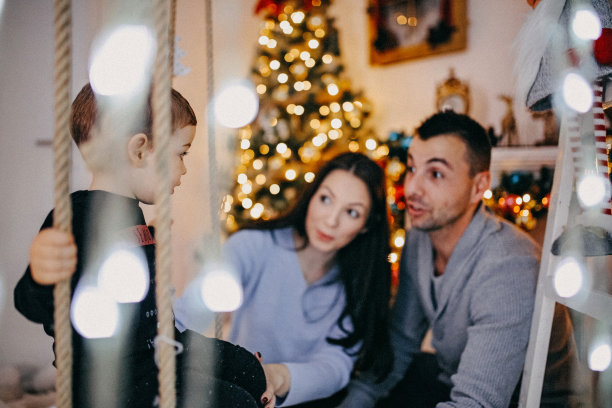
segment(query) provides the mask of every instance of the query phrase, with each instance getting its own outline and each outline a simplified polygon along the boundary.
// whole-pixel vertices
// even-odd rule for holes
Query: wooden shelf
[[[499,183],[502,173],[508,173],[516,171],[524,171],[533,173],[538,177],[540,171],[543,166],[554,168],[557,157],[558,146],[517,146],[515,147],[494,147],[492,151],[490,171],[492,176],[491,186],[496,187]]]

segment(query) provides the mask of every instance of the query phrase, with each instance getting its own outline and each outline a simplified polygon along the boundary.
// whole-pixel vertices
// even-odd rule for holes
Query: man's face
[[[411,222],[412,227],[426,231],[434,231],[452,227],[460,219],[471,218],[476,203],[480,202],[481,194],[477,188],[475,180],[480,176],[470,177],[470,167],[467,161],[467,148],[464,142],[457,136],[449,134],[432,137],[425,141],[417,137],[413,139],[408,152],[407,167],[404,184],[407,214]]]

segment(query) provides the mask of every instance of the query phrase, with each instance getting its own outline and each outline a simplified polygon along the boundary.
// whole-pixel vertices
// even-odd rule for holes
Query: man
[[[373,407],[379,398],[388,394],[376,407],[507,407],[520,380],[528,342],[535,295],[536,279],[539,263],[539,249],[536,243],[516,227],[492,214],[481,202],[483,194],[489,187],[491,146],[485,129],[467,116],[445,111],[428,118],[417,130],[409,148],[404,186],[407,216],[411,224],[402,256],[399,287],[394,307],[391,328],[396,363],[392,373],[383,383],[378,383],[365,372],[351,382],[343,407]],[[436,354],[421,353],[421,344],[428,328],[432,329],[432,344]]]

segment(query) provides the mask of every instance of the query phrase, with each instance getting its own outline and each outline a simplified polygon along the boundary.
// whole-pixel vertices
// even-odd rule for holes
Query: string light
[[[569,72],[564,77],[562,85],[562,92],[563,98],[567,106],[580,113],[585,113],[591,109],[593,102],[593,93],[590,85],[580,74],[573,72]]]
[[[589,174],[584,176],[578,181],[577,188],[577,196],[582,206],[588,208],[593,207],[601,203],[609,197],[609,180],[597,174]]]
[[[337,129],[333,129],[328,132],[328,135],[331,140],[335,140],[339,139],[340,135],[340,133]]]
[[[307,183],[311,183],[315,178],[315,174],[312,172],[307,172],[306,174],[305,172],[304,178]]]
[[[263,213],[264,209],[264,206],[260,203],[256,203],[253,207],[250,212],[250,214],[253,219],[257,219],[260,218]]]
[[[250,198],[246,198],[244,199],[243,199],[241,204],[244,209],[249,209],[251,208],[253,204],[251,199]]]
[[[602,372],[607,370],[612,360],[612,352],[610,344],[604,343],[593,348],[589,355],[588,365],[591,370],[596,371]]]
[[[293,13],[292,12],[291,17],[292,21],[296,24],[301,24],[305,17],[305,15],[302,11],[298,11]]]
[[[588,9],[583,6],[575,11],[571,24],[573,33],[579,38],[583,40],[594,40],[600,37],[602,30],[601,22],[597,14],[592,9]]]
[[[290,181],[295,180],[297,176],[297,172],[293,169],[287,169],[285,173],[285,178]]]
[[[144,90],[147,85],[156,48],[156,43],[154,35],[148,27],[141,25],[122,25],[112,31],[95,45],[90,64],[89,75],[92,88],[96,93],[109,96],[118,95],[127,96]]]
[[[216,265],[206,272],[202,280],[201,287],[201,296],[204,303],[212,312],[230,312],[236,310],[242,303],[243,296],[242,287],[239,282],[234,273],[231,272],[229,267],[225,265]]]
[[[76,330],[85,338],[107,338],[115,335],[119,320],[119,311],[117,303],[104,291],[94,286],[89,286],[83,284],[75,290],[71,306],[71,320]]]
[[[277,152],[281,154],[283,154],[288,148],[288,146],[284,143],[280,142],[282,143],[277,144],[276,149]]]
[[[277,81],[282,84],[282,83],[286,83],[288,80],[288,75],[285,73],[280,73],[277,77]]]
[[[239,128],[251,123],[257,114],[259,107],[259,99],[254,90],[253,84],[247,81],[240,81],[231,83],[221,90],[214,100],[214,111],[217,121],[223,125],[230,128]]]
[[[147,294],[149,287],[149,273],[145,263],[143,253],[137,254],[131,251],[125,250],[114,250],[103,263],[100,270],[98,278],[98,287],[117,302],[122,303],[131,303],[141,301]]]
[[[327,86],[327,92],[331,95],[333,96],[338,94],[339,92],[338,86],[337,85],[332,83]]]
[[[574,296],[579,292],[583,285],[584,277],[583,278],[584,273],[581,265],[574,257],[567,257],[559,262],[554,273],[554,287],[559,296],[567,298]]]

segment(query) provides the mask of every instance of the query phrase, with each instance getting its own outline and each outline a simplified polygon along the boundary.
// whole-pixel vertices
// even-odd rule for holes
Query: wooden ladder
[[[576,147],[570,140],[572,120],[564,117],[561,124],[559,143],[545,235],[542,250],[541,262],[536,292],[535,304],[530,336],[524,369],[519,403],[519,407],[532,408],[539,407],[553,322],[555,304],[559,303],[568,307],[573,314],[579,312],[612,328],[612,296],[609,285],[606,293],[588,282],[610,280],[611,276],[609,261],[611,257],[605,255],[584,258],[585,276],[595,278],[583,280],[585,284],[575,296],[561,297],[555,289],[554,280],[555,270],[564,257],[563,253],[557,256],[550,252],[554,242],[565,229],[578,225],[602,227],[612,235],[612,216],[605,214],[600,209],[585,211],[581,210],[574,193],[575,166],[573,154]],[[582,334],[574,326],[575,334]]]

